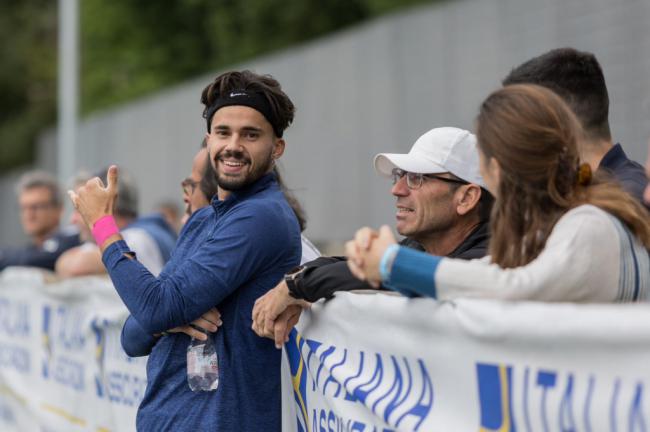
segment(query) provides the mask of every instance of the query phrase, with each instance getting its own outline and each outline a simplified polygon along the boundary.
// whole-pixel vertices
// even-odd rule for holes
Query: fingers
[[[264,322],[259,320],[255,320],[257,321],[254,321],[251,327],[252,329],[258,336],[273,339],[273,334],[272,327],[270,331],[265,330],[264,326]]]
[[[276,349],[281,349],[283,344],[285,341],[286,330],[288,325],[287,321],[281,319],[277,319],[273,327],[273,337]]]
[[[168,333],[183,333],[189,336],[199,340],[204,341],[208,339],[208,335],[188,325],[180,326],[169,330]]]
[[[77,209],[78,209],[78,200],[79,198],[77,194],[72,190],[68,190],[67,193],[71,200],[74,208]]]
[[[365,275],[363,271],[363,260],[359,251],[357,245],[355,241],[348,241],[345,246],[346,252],[348,259],[347,264],[352,274],[356,277],[361,280],[365,280]]]
[[[395,238],[393,233],[391,229],[388,225],[385,225],[381,226],[378,233],[378,237],[391,243],[395,243]]]
[[[348,262],[353,262],[357,267],[361,267],[363,264],[363,260],[360,251],[356,242],[354,240],[346,242],[345,247],[345,253],[348,258]]]
[[[117,193],[118,177],[118,169],[116,165],[111,165],[108,170],[107,175],[107,191]]]
[[[278,317],[275,322],[272,329],[273,333],[273,337],[276,348],[281,349],[282,345],[288,340],[288,335],[299,320],[303,308],[297,305],[292,305],[279,316]]]
[[[215,308],[210,309],[210,310],[203,314],[201,318],[209,322],[218,326],[222,324],[220,312]]]
[[[209,332],[214,333],[218,330],[218,326],[221,325],[221,321],[217,322],[213,322],[202,317],[201,317],[194,321],[193,322],[194,325],[203,329]]]
[[[366,277],[364,272],[361,267],[357,266],[355,262],[351,260],[348,260],[347,263],[349,269],[353,276],[361,280],[366,280]]]
[[[354,240],[357,244],[360,249],[364,250],[368,250],[372,242],[373,238],[377,237],[378,233],[370,228],[368,227],[363,227],[356,232]]]

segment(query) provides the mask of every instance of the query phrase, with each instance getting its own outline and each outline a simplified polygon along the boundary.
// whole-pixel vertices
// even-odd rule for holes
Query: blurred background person
[[[38,171],[32,171],[24,174],[17,185],[16,189],[20,210],[20,219],[24,232],[30,239],[30,243],[22,248],[0,249],[0,271],[9,266],[32,266],[52,270],[58,257],[66,250],[79,245],[79,238],[78,231],[73,227],[59,228],[63,210],[60,188],[55,178],[46,172]]]
[[[182,224],[181,224],[183,215],[182,215],[178,204],[174,201],[164,201],[159,203],[156,207],[155,212],[159,213],[171,228],[177,233],[181,230]]]
[[[191,215],[199,209],[207,206],[218,191],[218,186],[216,182],[216,176],[209,174],[213,172],[211,167],[207,149],[207,143],[205,138],[204,138],[198,151],[193,158],[190,175],[184,179],[181,183],[183,194],[183,200],[185,204],[185,210],[182,222],[183,226]]]
[[[115,204],[114,215],[116,223],[123,237],[128,240],[139,261],[154,275],[158,275],[164,265],[169,259],[176,240],[176,233],[160,214],[156,213],[149,215],[138,217],[138,203],[137,188],[128,176],[123,173],[119,180],[118,187],[119,192]],[[56,273],[63,277],[70,277],[106,273],[99,249],[93,239],[80,214],[75,209],[71,217],[71,222],[78,226],[86,244],[69,250],[60,257],[56,264]],[[81,176],[77,179],[75,190],[84,185],[87,178]],[[98,173],[97,177],[106,179],[107,168]]]
[[[612,302],[647,301],[650,297],[650,224],[647,211],[640,202],[614,182],[598,173],[592,178],[589,165],[580,161],[578,142],[582,133],[578,121],[567,105],[553,92],[537,85],[511,85],[492,93],[481,105],[477,121],[477,135],[482,177],[495,198],[490,227],[489,259],[465,261],[428,255],[397,245],[389,228],[385,225],[378,233],[368,229],[359,230],[354,240],[347,243],[348,263],[353,274],[374,284],[380,283],[408,296],[422,295],[443,299],[466,297],[543,301]]]

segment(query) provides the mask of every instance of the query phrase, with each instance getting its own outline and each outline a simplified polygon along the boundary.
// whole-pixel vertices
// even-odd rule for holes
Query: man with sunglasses
[[[396,231],[405,237],[401,244],[437,255],[465,259],[481,258],[487,254],[488,224],[493,198],[484,188],[484,184],[479,172],[478,154],[475,136],[468,131],[451,127],[443,127],[431,130],[419,138],[407,154],[386,153],[378,154],[374,160],[375,170],[380,174],[393,179],[392,195],[396,198]],[[258,335],[273,338],[278,348],[286,339],[289,331],[297,321],[302,307],[306,306],[305,300],[311,302],[332,296],[334,292],[373,288],[366,283],[355,279],[351,274],[343,257],[322,257],[297,268],[286,275],[283,281],[257,301],[253,311],[253,329]]]

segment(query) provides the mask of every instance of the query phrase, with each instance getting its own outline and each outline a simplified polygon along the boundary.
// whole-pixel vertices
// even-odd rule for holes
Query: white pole
[[[78,0],[59,0],[58,58],[58,126],[57,131],[58,153],[58,176],[63,185],[73,176],[76,166],[75,161],[78,107],[78,46]]]

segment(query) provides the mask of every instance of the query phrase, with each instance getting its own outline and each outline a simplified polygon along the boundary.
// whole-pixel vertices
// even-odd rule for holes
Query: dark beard
[[[244,178],[232,178],[217,172],[217,183],[220,188],[227,191],[234,191],[239,190],[255,182],[256,181],[269,171],[273,163],[272,153],[273,149],[271,148],[268,155],[263,162],[252,171],[250,171]],[[234,152],[228,151],[221,154],[217,157],[217,161],[222,158],[232,158],[250,165],[251,161],[241,152]]]

